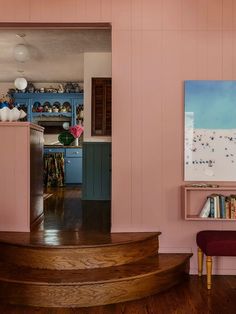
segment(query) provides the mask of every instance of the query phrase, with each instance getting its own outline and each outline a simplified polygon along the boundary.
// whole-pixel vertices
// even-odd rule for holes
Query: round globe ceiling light
[[[14,56],[15,60],[20,62],[24,62],[28,60],[29,60],[30,56],[29,49],[24,44],[21,44],[17,45],[14,49]]]
[[[25,78],[21,77],[20,78],[16,78],[14,82],[15,87],[19,90],[24,90],[27,86],[27,80]]]

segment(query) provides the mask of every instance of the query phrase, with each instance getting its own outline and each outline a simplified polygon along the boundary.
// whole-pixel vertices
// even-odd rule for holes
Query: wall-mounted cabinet
[[[83,120],[83,93],[15,93],[13,96],[16,104],[27,113],[26,120],[30,122],[36,122],[42,119],[47,118],[51,118],[64,117],[71,121],[71,125],[77,124]]]
[[[111,132],[112,110],[112,82],[111,78],[103,78],[92,78],[92,136],[111,136]]]
[[[199,215],[208,197],[212,195],[222,195],[228,197],[231,195],[236,195],[236,186],[232,186],[210,187],[202,187],[186,186],[182,186],[182,201],[183,215],[185,220],[189,220],[220,221],[235,221],[236,219],[234,218],[227,219],[223,218],[208,218],[210,217],[204,218],[200,217]]]

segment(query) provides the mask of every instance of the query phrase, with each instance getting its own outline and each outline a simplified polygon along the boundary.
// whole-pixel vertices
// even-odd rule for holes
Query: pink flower
[[[79,138],[83,132],[84,130],[84,128],[80,125],[76,125],[74,126],[73,126],[69,128],[69,132],[75,137],[73,138]]]

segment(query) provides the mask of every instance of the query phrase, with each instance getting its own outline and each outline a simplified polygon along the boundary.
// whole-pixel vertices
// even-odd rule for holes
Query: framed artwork
[[[236,181],[236,81],[213,81],[185,81],[185,144],[184,177],[185,181]]]

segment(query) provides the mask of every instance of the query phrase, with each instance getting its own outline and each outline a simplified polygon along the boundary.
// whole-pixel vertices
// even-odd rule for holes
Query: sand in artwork
[[[236,176],[236,129],[189,129],[185,131],[185,180],[202,181],[234,181]]]

